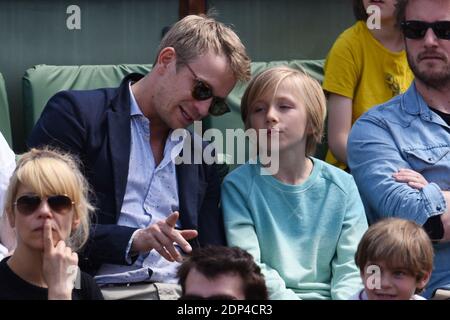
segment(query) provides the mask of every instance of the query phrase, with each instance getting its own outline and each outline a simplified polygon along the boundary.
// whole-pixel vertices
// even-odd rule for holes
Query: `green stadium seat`
[[[64,90],[78,90],[93,89],[118,86],[125,75],[135,72],[145,74],[151,69],[151,65],[136,65],[129,64],[125,65],[93,65],[71,66],[37,65],[27,70],[23,78],[23,99],[26,134],[28,135],[36,122],[49,99],[58,92]]]
[[[28,135],[41,113],[48,100],[56,93],[62,90],[74,89],[79,90],[118,86],[123,77],[127,74],[134,72],[145,74],[151,69],[151,65],[130,65],[101,65],[67,66],[39,65],[27,70],[23,78],[23,95],[26,130]],[[228,96],[227,100],[232,112],[219,117],[209,117],[203,121],[203,129],[216,128],[221,130],[225,137],[225,129],[244,128],[240,115],[240,101],[247,84],[239,83]],[[269,67],[280,65],[286,65],[298,69],[302,69],[321,82],[323,78],[323,60],[293,60],[289,61],[252,62],[252,76]],[[316,156],[323,159],[326,152],[326,144],[318,145]]]

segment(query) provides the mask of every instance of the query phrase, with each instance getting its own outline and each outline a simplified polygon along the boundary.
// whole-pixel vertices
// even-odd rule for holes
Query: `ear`
[[[365,275],[363,271],[364,270],[360,270],[360,276],[361,280],[363,283],[364,288],[366,288],[366,285],[367,279],[365,279]]]
[[[314,132],[310,121],[307,121],[306,130],[306,134],[308,135],[312,135]]]
[[[74,216],[72,222],[72,226],[71,231],[72,233],[77,229],[81,222],[80,218],[79,218],[77,213],[75,211]]]
[[[172,47],[166,47],[161,50],[158,56],[157,62],[157,66],[154,67],[156,67],[158,71],[163,72],[166,68],[167,70],[168,65],[173,62],[176,61],[176,53],[174,48]]]
[[[426,272],[423,277],[417,281],[417,288],[421,289],[422,290],[427,284],[430,278],[431,274],[430,272]]]
[[[12,212],[8,209],[4,210],[6,211],[6,216],[3,218],[7,218],[8,222],[11,227],[11,228],[15,228],[15,216],[13,212]]]

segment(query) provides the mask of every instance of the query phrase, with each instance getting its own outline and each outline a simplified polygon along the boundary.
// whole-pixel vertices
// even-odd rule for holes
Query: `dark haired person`
[[[450,286],[450,117],[450,0],[398,0],[398,22],[402,27],[409,65],[415,76],[414,82],[406,92],[367,112],[355,123],[349,137],[348,159],[350,168],[360,191],[370,223],[389,216],[413,220],[423,226],[435,244],[434,268],[424,295],[428,299],[437,288]]]
[[[401,30],[396,24],[395,15],[395,8],[396,0],[373,1],[367,0],[353,0],[353,8],[357,22],[338,37],[326,59],[323,87],[328,96],[328,141],[329,149],[326,161],[343,169],[347,168],[347,140],[352,125],[361,115],[375,105],[386,101],[406,90],[412,81],[413,76],[407,62]],[[379,9],[379,21],[376,21],[377,13],[370,17],[380,24],[375,28],[369,28],[367,22],[369,18],[365,10],[371,5],[376,5]]]
[[[199,300],[203,299],[226,300],[268,300],[268,293],[264,278],[259,267],[256,264],[252,256],[244,250],[237,247],[210,246],[193,250],[191,255],[183,262],[178,271],[179,280],[182,290],[182,295],[181,299],[195,299]]]

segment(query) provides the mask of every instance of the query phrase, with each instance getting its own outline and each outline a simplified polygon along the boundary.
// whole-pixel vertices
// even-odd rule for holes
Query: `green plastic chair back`
[[[102,65],[68,66],[39,65],[27,70],[23,78],[24,111],[27,134],[29,134],[47,102],[54,94],[62,90],[74,89],[78,90],[93,89],[107,87],[116,87],[126,74],[134,72],[145,74],[151,69],[151,65],[130,65]],[[203,122],[203,130],[215,128],[220,130],[225,138],[227,129],[244,128],[240,113],[240,102],[247,85],[239,82],[227,98],[227,102],[231,108],[231,112],[219,117],[207,117]],[[304,70],[320,82],[323,80],[323,68],[324,60],[293,60],[289,61],[253,62],[251,66],[253,76],[269,67],[281,65],[286,65],[296,69]],[[325,143],[318,146],[316,156],[323,159],[327,150]],[[226,154],[230,152],[225,147]]]
[[[27,135],[30,133],[32,128],[38,119],[43,109],[50,98],[59,91],[66,90],[81,90],[102,88],[109,87],[117,87],[121,81],[127,74],[135,72],[145,74],[151,69],[151,65],[138,65],[128,64],[126,65],[93,65],[71,66],[38,65],[27,70],[23,78],[23,97],[25,122]]]

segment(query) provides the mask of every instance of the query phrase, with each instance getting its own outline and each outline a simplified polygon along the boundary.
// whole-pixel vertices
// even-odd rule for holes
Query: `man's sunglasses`
[[[425,35],[428,29],[431,28],[436,36],[440,39],[450,40],[450,21],[439,21],[431,23],[420,21],[411,20],[409,21],[405,21],[401,23],[402,30],[405,37],[411,39],[422,39]]]
[[[36,195],[23,195],[17,199],[14,205],[21,214],[26,215],[30,215],[34,213],[38,209],[41,204],[41,202],[46,200],[51,210],[57,213],[63,214],[70,211],[75,203],[66,195],[54,195],[43,199]]]
[[[185,64],[192,74],[194,78],[195,82],[194,86],[192,90],[192,97],[197,100],[201,101],[213,98],[212,102],[209,109],[209,114],[215,116],[219,116],[231,111],[226,102],[224,98],[214,96],[211,87],[203,81],[197,77],[195,73],[187,63]]]

